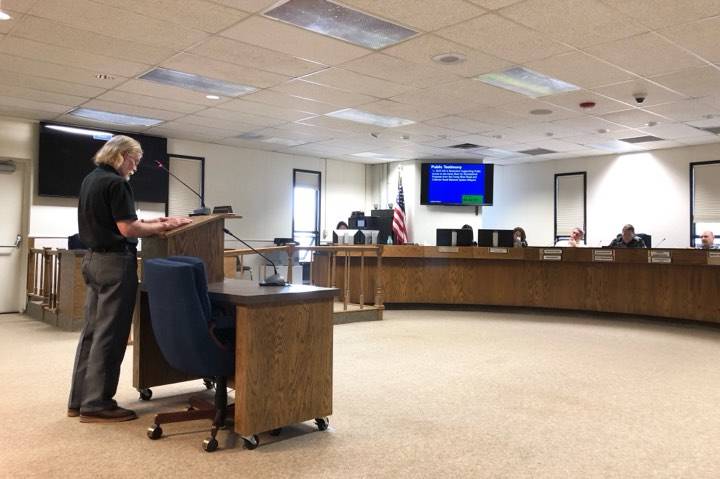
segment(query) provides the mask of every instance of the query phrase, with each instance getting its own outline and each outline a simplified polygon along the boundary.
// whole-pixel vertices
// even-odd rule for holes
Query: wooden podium
[[[142,239],[142,260],[179,255],[199,257],[205,262],[209,283],[223,281],[224,220],[242,217],[232,214],[215,214],[204,216],[195,216],[192,223],[160,235]],[[165,360],[156,342],[150,320],[147,295],[140,287],[139,300],[137,305],[139,309],[133,320],[133,386],[140,392],[143,399],[149,399],[151,387],[195,379],[172,368]]]

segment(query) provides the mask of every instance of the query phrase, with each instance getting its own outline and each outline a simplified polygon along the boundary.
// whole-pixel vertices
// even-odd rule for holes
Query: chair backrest
[[[199,297],[206,318],[209,322],[212,314],[211,305],[208,294],[207,278],[207,274],[204,263],[200,258],[188,256],[174,256],[166,258],[167,260],[179,262],[191,265],[194,269],[196,273],[194,276],[197,290]]]
[[[232,348],[224,349],[218,346],[213,340],[208,329],[209,316],[201,299],[201,293],[207,298],[207,279],[195,264],[184,261],[157,258],[144,261],[144,272],[143,287],[147,291],[152,327],[158,345],[168,363],[174,368],[186,373],[201,376],[226,376],[232,374],[234,367],[234,352]],[[204,289],[197,286],[202,283]]]

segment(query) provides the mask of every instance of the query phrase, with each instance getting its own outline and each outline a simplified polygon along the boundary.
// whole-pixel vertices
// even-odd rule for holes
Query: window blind
[[[169,180],[168,211],[170,216],[186,216],[195,209],[201,207],[201,202],[199,198],[186,187],[174,178],[170,176]],[[170,156],[170,171],[179,178],[199,193],[201,193],[202,169],[202,163],[200,160],[179,158]]]
[[[693,223],[715,223],[720,222],[720,163],[700,165],[693,165],[693,181],[694,187],[693,210]]]
[[[584,175],[579,174],[575,175],[565,175],[556,177],[556,236],[569,236],[573,228],[579,226],[585,229],[584,220],[585,201],[584,180]]]

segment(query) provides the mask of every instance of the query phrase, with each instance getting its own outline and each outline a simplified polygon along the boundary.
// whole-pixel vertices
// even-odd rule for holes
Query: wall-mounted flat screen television
[[[493,165],[477,163],[422,163],[421,168],[421,205],[467,205],[471,206],[492,205],[493,201]]]
[[[168,166],[167,143],[166,138],[130,133],[124,133],[108,130],[98,130],[89,128],[40,122],[39,143],[38,191],[39,196],[68,197],[78,197],[81,182],[87,174],[95,168],[93,156],[112,135],[123,134],[134,138],[141,144],[143,151],[143,159],[140,163],[137,171],[130,179],[136,201],[166,203],[168,199],[168,174],[156,166],[155,160],[161,161],[164,165]]]

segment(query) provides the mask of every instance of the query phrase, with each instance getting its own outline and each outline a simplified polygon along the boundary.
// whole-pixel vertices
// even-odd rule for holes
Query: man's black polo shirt
[[[622,235],[618,235],[610,244],[609,247],[614,248],[646,248],[644,241],[640,237],[636,236],[633,237],[630,242],[626,243],[622,240]]]
[[[105,164],[101,164],[84,178],[80,189],[78,211],[78,220],[80,240],[90,249],[100,251],[122,251],[127,248],[134,249],[137,243],[137,238],[124,238],[117,227],[116,222],[122,220],[137,220],[133,191],[129,182],[119,175],[113,167]]]

